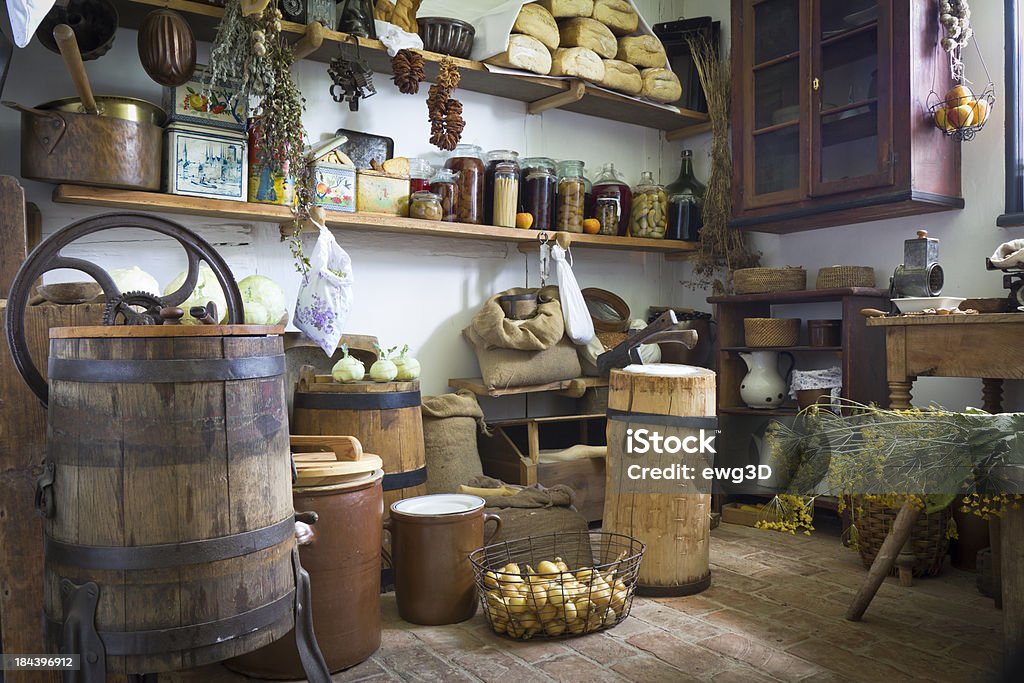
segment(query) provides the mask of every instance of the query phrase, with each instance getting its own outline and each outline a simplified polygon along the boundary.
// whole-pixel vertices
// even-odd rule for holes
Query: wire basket
[[[571,637],[613,628],[627,617],[631,608],[639,568],[645,548],[643,542],[625,535],[603,532],[559,532],[497,543],[474,551],[469,558],[474,567],[482,606],[488,622],[495,632],[515,639]]]
[[[932,90],[927,99],[928,112],[934,125],[946,135],[961,141],[971,141],[991,118],[995,102],[994,84],[990,82],[983,91],[977,94],[967,84],[959,84],[946,93],[945,98]]]

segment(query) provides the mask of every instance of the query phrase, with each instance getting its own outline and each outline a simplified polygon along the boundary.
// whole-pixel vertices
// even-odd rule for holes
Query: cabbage
[[[238,283],[246,313],[246,324],[265,324],[272,325],[277,324],[287,315],[287,306],[284,291],[274,280],[262,275],[251,275],[244,278]],[[253,305],[258,309],[250,315],[250,309]]]
[[[179,305],[185,312],[182,322],[186,324],[196,324],[195,320],[189,314],[190,307],[197,306],[206,306],[208,302],[213,301],[217,307],[217,311],[222,323],[227,317],[227,306],[226,297],[212,269],[204,263],[200,265],[199,274],[196,286],[191,295]],[[177,291],[185,281],[188,271],[183,271],[163,290],[165,296]]]
[[[142,270],[137,266],[133,266],[129,268],[120,268],[109,271],[111,277],[121,293],[134,292],[146,292],[157,296],[161,290],[158,281],[150,274]]]

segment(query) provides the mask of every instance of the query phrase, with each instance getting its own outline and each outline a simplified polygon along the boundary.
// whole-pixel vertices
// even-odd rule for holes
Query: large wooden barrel
[[[637,590],[638,595],[668,596],[687,595],[702,591],[710,585],[709,545],[710,537],[710,483],[701,477],[701,471],[712,463],[713,454],[671,454],[637,453],[642,447],[638,430],[647,429],[646,442],[655,431],[664,438],[696,436],[698,445],[701,430],[715,432],[715,372],[701,368],[669,364],[653,366],[646,374],[641,366],[637,373],[612,369],[610,376],[608,408],[606,479],[603,530],[632,536],[647,545],[639,571]],[[692,467],[696,480],[635,479],[630,476],[630,466],[664,469],[676,463]],[[633,430],[633,453],[628,452],[629,430]],[[642,469],[632,469],[633,475],[641,475]]]
[[[52,466],[52,485],[42,498],[53,502],[45,526],[45,609],[50,646],[59,644],[65,616],[93,618],[70,608],[77,598],[87,604],[90,596],[73,588],[91,582],[96,585],[95,628],[105,647],[108,674],[157,673],[216,662],[256,649],[285,635],[294,626],[295,584],[292,554],[295,542],[281,328],[258,326],[179,326],[60,327],[50,331],[48,463]]]
[[[347,669],[367,659],[379,648],[381,641],[380,589],[381,585],[380,553],[383,531],[381,519],[383,513],[382,470],[377,470],[356,481],[324,486],[294,488],[294,508],[301,512],[312,511],[318,514],[313,541],[299,548],[302,564],[310,575],[313,623],[319,645],[331,673]],[[257,678],[295,680],[305,677],[294,643],[294,638],[287,637],[229,662],[229,668]]]
[[[392,502],[426,493],[426,466],[422,424],[420,387],[418,381],[378,383],[370,381],[343,384],[333,381],[330,375],[315,375],[310,367],[301,369],[294,399],[292,430],[295,434],[320,435],[348,435],[356,437],[362,444],[366,452],[377,454],[382,458],[385,475],[383,482],[385,515]]]

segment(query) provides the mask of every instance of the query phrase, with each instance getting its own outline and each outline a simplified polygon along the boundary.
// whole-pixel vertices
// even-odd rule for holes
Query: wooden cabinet
[[[733,227],[744,229],[781,233],[960,208],[960,145],[933,126],[925,102],[933,89],[943,94],[950,83],[948,58],[939,46],[938,0],[853,0],[845,3],[820,0],[732,0],[733,145]]]

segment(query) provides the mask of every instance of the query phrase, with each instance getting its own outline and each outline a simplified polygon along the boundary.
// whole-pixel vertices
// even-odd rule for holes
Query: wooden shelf
[[[199,216],[232,220],[277,223],[282,225],[282,235],[290,235],[292,230],[292,214],[289,208],[273,205],[201,198],[161,193],[64,184],[55,186],[52,197],[54,202],[130,210]],[[538,231],[367,214],[327,212],[327,224],[330,228],[433,236],[524,244],[538,243]],[[696,243],[678,241],[583,234],[571,234],[573,246],[685,255],[695,250]]]
[[[840,301],[846,297],[883,297],[888,298],[888,290],[873,288],[855,287],[851,288],[819,289],[753,294],[712,296],[707,298],[708,303],[719,304],[764,303],[775,304],[796,304],[833,301]]]
[[[719,414],[747,416],[763,416],[765,417],[794,416],[798,413],[798,408],[788,408],[784,407],[775,409],[757,409],[744,406],[733,406],[729,407],[718,407]]]
[[[720,351],[733,352],[781,351],[794,352],[816,352],[839,353],[843,350],[841,346],[798,346],[776,347],[759,347],[737,346],[730,346],[726,347],[722,347]]]
[[[491,389],[486,386],[481,378],[454,378],[448,380],[448,384],[451,388],[468,390],[478,396],[499,397],[503,396],[545,392],[570,392],[575,398],[578,391],[580,396],[588,389],[608,386],[608,379],[595,377],[581,377],[575,379],[565,380],[539,385],[532,385],[517,387],[509,387],[502,389]]]
[[[559,108],[572,112],[665,131],[680,139],[687,136],[686,129],[705,124],[710,118],[704,113],[682,109],[678,112],[598,89],[588,84],[579,100],[562,104]],[[469,60],[455,59],[462,76],[459,88],[466,90],[532,103],[566,92],[577,86],[572,81],[493,73],[487,70],[483,63]],[[115,0],[122,26],[137,29],[153,7],[167,7],[186,15],[197,39],[203,41],[212,41],[224,9],[204,3],[187,0]],[[383,45],[377,40],[358,38],[361,58],[365,59],[372,70],[379,74],[391,74],[391,59]],[[353,37],[336,31],[325,30],[323,44],[305,59],[327,63],[339,53],[339,44],[346,43],[354,48]],[[435,81],[439,63],[444,55],[423,51],[427,81]],[[304,25],[283,21],[282,33],[294,36],[293,42],[304,33]],[[375,103],[371,98],[363,106],[372,109]],[[383,83],[378,77],[378,87],[391,87]]]

